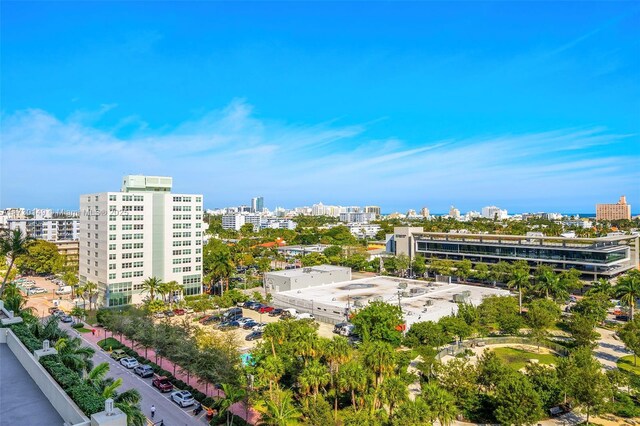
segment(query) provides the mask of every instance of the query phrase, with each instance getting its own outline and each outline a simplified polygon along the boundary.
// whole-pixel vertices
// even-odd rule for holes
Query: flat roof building
[[[328,265],[320,265],[316,266],[266,273],[264,277],[264,286],[267,291],[277,293],[283,291],[297,290],[305,288],[314,287],[343,281],[347,281],[351,279],[351,269],[347,267]]]
[[[144,280],[155,276],[165,282],[174,281],[183,286],[183,295],[201,294],[202,286],[203,197],[199,194],[179,194],[171,193],[172,178],[167,177],[135,175],[123,178],[122,192],[106,192],[82,195],[80,199],[79,269],[80,283],[91,281],[98,283],[97,305],[115,306],[141,302],[146,296],[142,290]]]
[[[396,227],[393,236],[388,240],[387,250],[396,254],[405,254],[412,258],[419,255],[429,258],[438,258],[456,260],[468,259],[476,263],[496,263],[500,261],[511,262],[521,260],[527,261],[532,267],[542,264],[548,265],[559,271],[573,268],[581,272],[586,277],[594,279],[601,277],[608,278],[616,276],[634,267],[639,267],[638,251],[639,247],[639,235],[619,235],[596,238],[568,238],[558,237],[479,234],[443,233],[423,232],[422,228]]]
[[[625,219],[627,220],[631,220],[631,205],[627,204],[625,195],[622,195],[617,204],[596,204],[596,220],[621,220]]]

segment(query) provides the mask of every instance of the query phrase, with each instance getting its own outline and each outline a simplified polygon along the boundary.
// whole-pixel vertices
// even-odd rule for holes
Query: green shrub
[[[112,337],[109,337],[109,338],[99,341],[98,344],[103,350],[108,350],[109,348],[114,349],[121,349],[123,346],[119,341]]]
[[[77,322],[79,323],[74,323],[71,327],[75,329],[79,329],[84,327],[84,324],[81,322]]]
[[[42,349],[42,341],[35,337],[30,330],[26,324],[22,323],[10,325],[10,328],[16,336],[32,353],[36,350]]]
[[[632,397],[625,393],[620,392],[616,394],[616,401],[613,405],[612,409],[612,413],[616,415],[621,417],[628,418],[635,417],[640,415],[640,405],[634,401]]]
[[[80,376],[74,371],[63,365],[58,356],[49,355],[40,359],[40,362],[43,366],[60,386],[66,391],[81,382]]]
[[[82,382],[70,388],[68,393],[82,411],[88,416],[90,416],[95,413],[103,411],[105,399],[95,391],[95,389],[86,383]]]
[[[210,397],[206,397],[202,402],[201,400],[202,405],[207,407],[211,407],[214,406],[215,402],[215,400],[214,399]]]

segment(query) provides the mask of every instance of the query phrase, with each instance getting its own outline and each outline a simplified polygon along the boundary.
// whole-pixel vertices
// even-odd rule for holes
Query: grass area
[[[529,359],[537,359],[540,364],[557,364],[557,356],[552,354],[548,354],[525,351],[525,350],[506,347],[492,349],[501,360],[514,369],[518,370],[524,367]]]
[[[640,359],[638,359],[637,365],[634,365],[634,355],[629,355],[621,358],[617,361],[617,365],[619,369],[632,373],[640,377]]]
[[[110,347],[114,349],[121,348],[123,345],[116,339],[112,337],[108,337],[107,339],[100,340],[97,344],[102,348],[108,350]]]
[[[91,329],[88,329],[84,327],[75,329],[77,332],[82,333],[90,333],[91,331]]]

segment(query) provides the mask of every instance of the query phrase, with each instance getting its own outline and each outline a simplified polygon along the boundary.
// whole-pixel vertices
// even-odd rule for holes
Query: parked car
[[[137,367],[139,365],[138,361],[134,358],[130,357],[126,357],[121,359],[120,360],[120,364],[129,369]]]
[[[170,310],[166,310],[165,309],[164,314],[167,317],[171,317],[175,316],[174,311]]]
[[[65,315],[61,317],[61,321],[64,323],[69,323],[73,322],[73,320],[71,316],[69,315]]]
[[[46,290],[42,288],[38,287],[34,287],[30,289],[29,289],[27,293],[30,295],[37,294],[46,293]]]
[[[245,308],[255,310],[257,306],[261,306],[261,303],[254,301],[250,301],[252,302],[248,302],[247,306],[244,306]]]
[[[275,308],[272,306],[262,305],[258,310],[259,313],[268,313],[274,310]]]
[[[193,314],[194,312],[195,311],[191,308],[186,308],[185,311],[186,314]]]
[[[240,327],[240,324],[236,321],[228,321],[222,323],[218,325],[218,329],[222,331],[225,331],[238,328]]]
[[[241,317],[241,318],[234,320],[236,321],[241,325],[239,326],[244,326],[247,322],[254,321],[253,319],[246,317]]]
[[[256,303],[258,302],[252,301],[245,301],[242,305],[243,308],[251,309],[251,305]]]
[[[148,365],[139,365],[134,368],[133,372],[143,378],[151,377],[154,375],[154,371],[152,367]]]
[[[300,320],[304,320],[309,319],[314,320],[314,316],[312,314],[308,313],[299,313],[295,318],[295,319]]]
[[[47,309],[50,314],[55,314],[55,312],[59,311],[59,308],[55,307],[51,307]]]
[[[195,401],[193,397],[190,392],[186,391],[176,391],[171,394],[171,399],[176,403],[183,408],[194,404]]]
[[[263,332],[266,327],[266,323],[259,323],[252,327],[253,332],[254,331],[258,331]]]
[[[206,325],[216,322],[219,322],[221,319],[221,317],[217,315],[212,315],[210,316],[205,318],[201,320],[200,321],[201,324]]]
[[[163,318],[165,317],[165,313],[163,312],[158,312],[153,315],[155,319],[156,318]]]
[[[242,308],[238,307],[235,307],[228,310],[222,315],[222,319],[225,321],[229,321],[236,320],[239,318],[243,317],[243,313]]]
[[[247,341],[251,341],[255,340],[260,339],[263,337],[263,332],[261,331],[253,331],[245,337],[246,342]]]
[[[269,312],[269,316],[273,317],[280,316],[282,314],[283,310],[280,308],[276,308]]]
[[[253,320],[252,320],[243,324],[242,327],[244,329],[251,329],[259,324],[257,321]]]
[[[249,308],[257,312],[264,306],[267,306],[261,303],[256,303],[258,304],[253,304],[251,308]]]
[[[112,351],[110,357],[115,360],[118,361],[123,358],[127,358],[127,354],[121,349],[117,349]]]
[[[173,390],[173,385],[169,380],[167,377],[161,376],[156,378],[152,381],[152,385],[162,392],[169,392]]]
[[[184,315],[185,313],[185,309],[179,308],[177,308],[173,310],[173,313],[176,315]]]

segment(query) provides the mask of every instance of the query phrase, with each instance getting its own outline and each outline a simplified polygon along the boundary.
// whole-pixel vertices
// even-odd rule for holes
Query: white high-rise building
[[[183,286],[183,295],[201,294],[202,288],[203,195],[199,194],[172,194],[172,177],[130,175],[124,177],[121,191],[89,194],[80,196],[80,232],[79,272],[81,284],[91,280],[98,285],[97,304],[104,306],[117,306],[140,302],[149,295],[142,290],[144,280],[154,276],[165,282],[174,281]]]
[[[67,218],[61,218],[53,219],[50,218],[46,219],[8,219],[8,227],[10,230],[19,229],[26,235],[32,238],[50,241],[65,241],[78,240],[79,234],[79,219]]]
[[[503,210],[495,206],[488,206],[482,208],[482,218],[502,220],[507,218],[508,216],[507,210]]]

